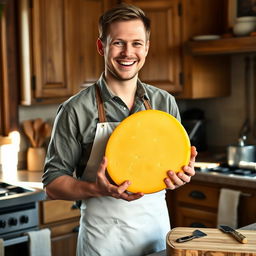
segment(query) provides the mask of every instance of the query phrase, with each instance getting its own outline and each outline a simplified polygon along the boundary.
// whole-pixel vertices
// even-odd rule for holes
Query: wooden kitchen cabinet
[[[75,207],[74,202],[70,201],[60,200],[48,200],[40,202],[40,228],[49,228],[51,231],[51,239],[52,255],[55,256],[61,255],[62,256],[75,256],[76,254],[77,238],[79,226],[80,210]]]
[[[218,203],[219,201],[220,189],[223,187],[241,191],[238,210],[238,227],[242,227],[256,222],[256,204],[255,206],[256,195],[254,190],[244,187],[233,186],[197,181],[190,181],[192,182],[181,187],[176,190],[167,192],[167,203],[169,211],[171,224],[172,227],[178,227],[182,226],[187,227],[201,227],[216,228],[217,224]]]
[[[92,83],[98,79],[103,69],[102,58],[97,52],[96,47],[96,42],[98,35],[98,18],[104,10],[111,7],[115,2],[114,0],[53,0],[20,0],[20,8],[21,52],[22,104],[27,105],[35,103],[58,103],[69,97],[80,90],[84,84]]]
[[[194,56],[187,50],[186,45],[194,36],[203,35],[221,35],[226,32],[227,26],[226,27],[227,13],[227,2],[220,0],[210,0],[206,1],[202,0],[181,0],[182,10],[182,24],[181,29],[182,33],[181,37],[182,51],[182,66],[184,82],[182,91],[177,97],[185,99],[207,98],[228,96],[230,93],[231,62],[230,55],[214,55]]]
[[[145,1],[141,0],[127,0],[125,1],[121,1],[140,7],[150,19],[151,23],[150,48],[145,65],[140,73],[140,77],[142,81],[148,83],[157,87],[173,93],[180,92],[182,88],[180,79],[181,77],[181,45],[180,41],[181,37],[181,28],[179,12],[179,0],[166,0],[162,1],[152,0]]]
[[[207,56],[193,56],[186,49],[185,45],[193,36],[205,34],[221,34],[225,32],[226,2],[221,0],[210,0],[206,1],[202,0],[169,0],[164,1],[152,0],[148,1],[138,0],[126,0],[122,2],[130,3],[138,6],[144,10],[151,20],[152,31],[150,41],[150,50],[144,67],[140,75],[141,80],[146,82],[175,94],[181,99],[205,98],[220,97],[229,95],[230,91],[230,56]]]

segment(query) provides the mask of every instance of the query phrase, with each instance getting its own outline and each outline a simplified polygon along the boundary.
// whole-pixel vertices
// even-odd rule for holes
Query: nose
[[[133,49],[131,44],[126,43],[123,47],[122,50],[121,55],[124,56],[131,56],[132,54]]]

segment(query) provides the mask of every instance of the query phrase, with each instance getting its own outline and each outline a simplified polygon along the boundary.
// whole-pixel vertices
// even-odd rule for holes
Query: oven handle
[[[25,236],[22,236],[6,240],[4,240],[4,247],[11,246],[17,244],[24,243],[22,242],[27,242],[29,239],[27,235],[23,235]]]

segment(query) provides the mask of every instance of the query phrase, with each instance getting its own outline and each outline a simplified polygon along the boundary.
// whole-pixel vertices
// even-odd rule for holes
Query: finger
[[[126,191],[129,186],[130,186],[131,182],[130,181],[126,181],[124,182],[120,185],[119,185],[117,189],[118,189],[118,193],[121,194]]]
[[[121,196],[127,189],[131,183],[130,181],[127,181],[123,182],[120,186],[109,184],[108,189],[108,190],[111,196],[117,198],[121,198]]]
[[[191,154],[190,161],[195,162],[196,157],[198,153],[195,146],[191,146]]]
[[[170,178],[165,178],[164,181],[166,185],[167,188],[171,190],[174,190],[176,187],[173,183]]]
[[[176,173],[172,171],[168,171],[168,177],[171,181],[171,182],[175,187],[175,185],[179,186],[183,185],[184,182],[178,177]],[[169,182],[168,179],[167,182]]]
[[[184,185],[184,183],[189,183],[191,179],[191,176],[194,176],[191,174],[192,175],[188,175],[188,174],[183,172],[179,172],[177,175],[180,179],[181,181],[182,179],[183,184],[181,185]]]
[[[127,201],[133,201],[138,199],[144,196],[144,193],[138,192],[140,193],[131,193],[133,194],[123,193],[121,196],[121,198]]]

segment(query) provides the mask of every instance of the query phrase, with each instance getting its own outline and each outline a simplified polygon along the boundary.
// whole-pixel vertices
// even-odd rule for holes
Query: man
[[[126,192],[131,182],[127,180],[119,186],[111,184],[106,176],[107,160],[104,156],[104,152],[107,140],[118,123],[131,114],[151,107],[167,112],[180,119],[179,112],[173,96],[164,91],[143,83],[138,78],[138,73],[145,61],[149,47],[150,21],[139,8],[127,5],[121,5],[105,13],[99,20],[99,28],[100,36],[97,42],[98,51],[105,59],[105,70],[99,80],[93,85],[72,97],[60,107],[55,122],[52,136],[48,150],[43,180],[48,196],[53,199],[82,200],[80,225],[77,250],[79,256],[92,256],[96,255],[107,256],[123,256],[128,255],[137,256],[144,255],[165,249],[165,236],[170,229],[168,213],[165,201],[165,191],[146,195],[139,192],[134,194]],[[191,163],[183,168],[184,172],[176,173],[168,171],[165,181],[166,189],[174,189],[188,182],[195,173],[194,168],[194,162],[197,153],[195,147],[191,147]],[[75,170],[78,179],[72,176]]]

